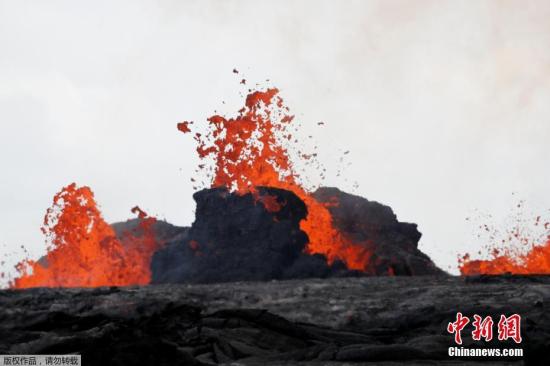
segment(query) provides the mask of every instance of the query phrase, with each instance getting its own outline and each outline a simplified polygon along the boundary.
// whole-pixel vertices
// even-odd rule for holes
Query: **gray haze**
[[[177,132],[174,125],[181,120],[203,121],[215,111],[232,115],[241,106],[243,88],[237,84],[243,74],[251,84],[271,79],[303,126],[302,137],[314,134],[329,172],[325,185],[333,185],[392,206],[400,220],[416,222],[424,234],[420,247],[444,269],[455,271],[457,253],[475,252],[485,243],[476,238],[476,222],[464,220],[477,210],[494,215],[497,224],[522,197],[533,212],[547,214],[550,207],[549,182],[550,90],[550,1],[69,1],[0,1],[0,156],[0,259],[7,257],[4,270],[25,255],[20,246],[24,245],[33,259],[46,252],[40,228],[44,212],[59,189],[71,182],[91,186],[108,222],[130,218],[130,208],[137,204],[152,214],[181,226],[194,221],[191,178],[197,163],[192,139]],[[337,159],[348,149],[344,165],[351,162],[341,177],[335,175],[342,166]],[[317,121],[326,121],[326,127],[318,128]],[[242,75],[231,73],[235,66]]]

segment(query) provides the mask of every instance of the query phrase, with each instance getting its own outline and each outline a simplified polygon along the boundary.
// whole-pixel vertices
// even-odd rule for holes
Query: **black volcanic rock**
[[[527,277],[505,276],[466,279],[448,276],[413,276],[379,277],[315,279],[284,281],[229,283],[201,285],[165,285],[121,288],[71,289],[37,289],[0,291],[0,354],[81,354],[84,365],[300,365],[304,366],[369,365],[547,365],[550,340],[550,318],[547,313],[550,302],[550,276]],[[496,323],[494,337],[490,342],[472,340],[470,323],[462,332],[463,348],[523,348],[524,357],[448,357],[448,347],[457,345],[446,329],[448,323],[454,320],[458,311],[471,318],[474,313],[499,319],[501,314],[521,314],[522,343],[518,344],[511,340],[498,341]]]
[[[300,278],[367,275],[436,275],[445,274],[417,247],[421,235],[415,224],[399,222],[390,207],[331,188],[319,188],[313,195],[318,201],[326,204],[333,218],[334,225],[352,242],[367,247],[372,254],[364,272],[349,271],[343,263],[338,261],[329,266],[324,255],[310,255],[303,253],[309,238],[300,228],[300,221],[307,216],[307,207],[294,193],[281,189],[266,187],[258,187],[257,195],[231,193],[225,188],[205,189],[194,194],[197,204],[196,219],[191,228],[163,227],[165,247],[156,252],[152,260],[152,283],[200,283]],[[268,209],[268,202],[280,206],[278,210]]]
[[[339,263],[327,264],[325,257],[320,255],[310,256],[303,252],[309,238],[300,228],[300,221],[307,216],[307,207],[293,192],[275,188],[257,187],[257,196],[250,193],[246,194],[231,193],[225,188],[206,189],[195,193],[194,198],[197,202],[196,219],[184,240],[176,240],[167,244],[165,248],[156,252],[152,260],[152,283],[209,283],[214,282],[267,280],[288,278],[325,277],[337,274],[342,275],[354,274]],[[279,206],[279,210],[268,210],[263,202],[274,201]]]
[[[366,270],[368,274],[375,275],[393,274],[398,275],[427,275],[444,274],[444,272],[435,265],[428,256],[418,249],[418,242],[421,236],[416,224],[399,222],[392,209],[388,206],[357,196],[343,192],[336,188],[322,187],[312,194],[316,200],[326,204],[332,216],[334,225],[351,240],[367,247],[373,252]]]

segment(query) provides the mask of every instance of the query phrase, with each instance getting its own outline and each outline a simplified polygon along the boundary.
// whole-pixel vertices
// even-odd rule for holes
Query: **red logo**
[[[511,339],[518,343],[522,343],[521,330],[521,316],[518,314],[514,314],[508,317],[501,315],[498,324],[498,340],[503,341]],[[487,343],[493,339],[493,327],[494,323],[491,316],[487,316],[484,318],[476,314],[473,315],[474,320],[471,325],[475,328],[471,333],[474,341],[479,341],[483,338]],[[470,323],[470,319],[462,314],[461,312],[457,312],[455,321],[448,323],[447,330],[449,333],[454,334],[454,339],[456,344],[462,344],[461,331]]]
[[[455,337],[455,342],[458,344],[462,344],[461,332],[464,327],[469,323],[469,319],[468,317],[464,317],[463,318],[462,313],[458,312],[456,316],[456,321],[452,323],[449,323],[447,327],[447,331],[450,333],[454,333]]]
[[[498,339],[502,341],[511,338],[517,343],[522,343],[521,332],[521,318],[519,314],[514,314],[509,317],[505,317],[504,315],[501,315],[500,320],[498,324]]]
[[[482,320],[481,316],[474,314],[474,320],[472,324],[475,328],[472,332],[472,339],[479,341],[482,337],[487,342],[491,341],[493,337],[493,321],[491,316],[487,316]]]

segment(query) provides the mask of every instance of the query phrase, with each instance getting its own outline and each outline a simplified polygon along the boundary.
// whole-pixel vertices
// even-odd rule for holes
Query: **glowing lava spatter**
[[[472,260],[468,254],[462,257],[459,261],[459,267],[462,275],[497,274],[503,274],[507,273],[516,274],[550,274],[550,239],[544,245],[534,246],[527,254],[521,255],[516,255],[505,252],[496,251],[491,254],[492,259],[486,260]]]
[[[111,226],[104,221],[95,201],[93,193],[89,187],[78,187],[73,183],[55,195],[52,207],[47,210],[42,230],[49,242],[48,253],[44,258],[38,261],[27,260],[19,263],[16,267],[20,274],[11,284],[11,288],[48,287],[86,287],[109,286],[141,285],[150,283],[150,258],[160,245],[155,239],[152,227],[156,220],[148,216],[136,206],[132,211],[139,214],[141,232],[139,236],[130,234],[119,240]]]
[[[488,247],[490,259],[484,260],[472,260],[470,255],[466,254],[459,259],[459,268],[462,275],[470,275],[489,274],[493,275],[509,273],[514,274],[550,274],[550,222],[542,224],[540,215],[535,220],[534,226],[542,227],[546,233],[533,238],[532,230],[529,231],[526,220],[518,220],[512,229],[507,230],[502,234],[495,230],[491,230],[487,224],[480,226],[482,230],[490,234],[490,240],[494,240],[501,236],[500,243]],[[520,208],[521,204],[516,207]]]
[[[254,91],[246,97],[245,105],[234,119],[216,115],[208,118],[210,128],[207,134],[195,133],[194,137],[198,144],[197,151],[201,159],[214,159],[214,169],[211,177],[211,187],[223,186],[240,193],[256,192],[254,187],[267,186],[285,189],[293,192],[304,201],[308,210],[308,217],[301,222],[301,228],[309,236],[308,253],[319,253],[325,255],[330,263],[337,259],[343,260],[350,269],[364,270],[371,255],[368,249],[347,239],[334,227],[331,215],[326,207],[314,199],[300,183],[300,178],[285,146],[292,138],[289,127],[293,120],[288,108],[284,106],[276,88],[272,88],[264,91]],[[262,201],[268,210],[278,209],[272,202]],[[178,128],[181,132],[187,133],[187,124],[185,130],[179,123]]]

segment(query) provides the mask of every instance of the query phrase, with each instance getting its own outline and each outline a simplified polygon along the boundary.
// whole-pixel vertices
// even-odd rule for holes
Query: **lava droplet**
[[[191,129],[189,128],[189,124],[192,122],[184,121],[177,124],[177,129],[183,133],[187,133],[191,132]]]

